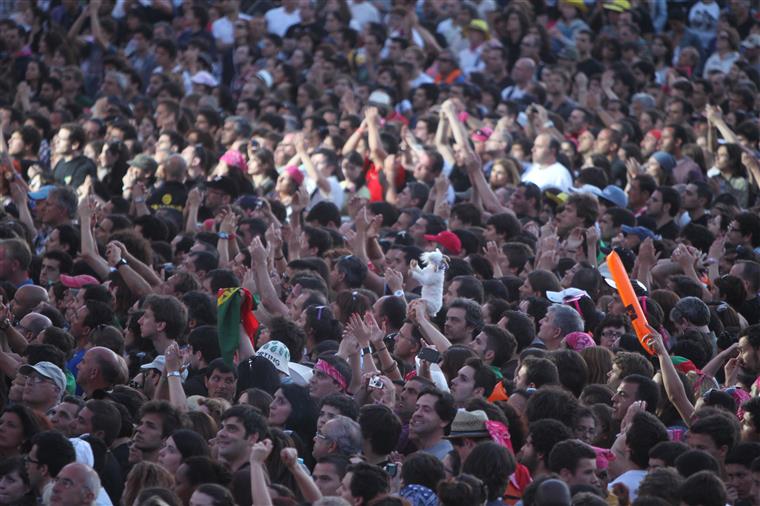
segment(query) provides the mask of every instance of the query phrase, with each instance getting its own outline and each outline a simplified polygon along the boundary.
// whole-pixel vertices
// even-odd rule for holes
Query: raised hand
[[[267,252],[262,243],[259,237],[254,237],[249,247],[249,251],[251,255],[252,267],[254,267],[257,265],[266,265],[267,259],[268,257]]]
[[[180,351],[179,347],[175,341],[166,348],[165,353],[165,368],[166,372],[180,372],[182,364]]]
[[[386,268],[385,273],[385,281],[391,291],[395,292],[403,288],[403,275],[398,271],[392,268]]]
[[[112,241],[107,245],[106,250],[106,255],[108,263],[111,267],[115,267],[122,258],[122,253],[120,248]]]
[[[252,446],[250,454],[250,462],[252,465],[257,464],[263,464],[267,459],[271,453],[273,446],[273,442],[269,439],[265,439],[256,443]]]
[[[291,447],[286,447],[281,450],[280,455],[281,460],[285,464],[288,469],[294,469],[298,464],[298,452],[295,448]]]

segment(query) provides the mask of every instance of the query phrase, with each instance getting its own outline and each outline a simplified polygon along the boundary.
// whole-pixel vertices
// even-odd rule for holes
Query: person
[[[433,388],[429,388],[420,392],[417,400],[415,409],[410,422],[410,438],[421,450],[431,454],[442,460],[452,448],[451,443],[444,439],[445,430],[454,418],[456,413],[454,400],[451,395]]]
[[[52,494],[50,498],[50,504],[58,506],[87,506],[91,505],[97,496],[100,490],[100,480],[96,472],[90,467],[84,464],[72,462],[61,469],[52,488]]]
[[[371,464],[363,463],[354,464],[349,467],[342,481],[338,492],[341,497],[353,504],[368,504],[375,498],[388,492],[390,486],[387,473],[380,467]]]
[[[24,506],[30,506],[36,503],[35,498],[31,493],[29,477],[26,473],[24,461],[19,457],[4,460],[0,465],[0,502],[4,504],[18,504]]]
[[[597,476],[596,457],[596,453],[592,447],[578,440],[569,439],[558,443],[551,451],[549,455],[549,470],[554,473],[558,474],[565,483],[570,487],[577,485],[584,485],[599,486],[599,481]]]
[[[35,435],[31,441],[32,446],[26,459],[26,471],[31,492],[40,500],[49,495],[50,490],[61,470],[67,465],[75,461],[76,456],[74,448],[70,441],[62,434],[56,431],[44,431]]]

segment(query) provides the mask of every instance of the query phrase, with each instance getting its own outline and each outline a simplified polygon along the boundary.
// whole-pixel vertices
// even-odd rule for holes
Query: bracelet
[[[7,330],[11,325],[10,319],[6,318],[1,321],[0,322],[0,330]]]
[[[136,197],[133,199],[135,203],[140,204],[145,202],[145,198],[143,197]]]
[[[182,374],[178,371],[171,371],[167,373],[167,377],[180,377],[181,375]]]
[[[372,350],[370,346],[368,346],[361,349],[363,355],[367,355],[372,353]]]

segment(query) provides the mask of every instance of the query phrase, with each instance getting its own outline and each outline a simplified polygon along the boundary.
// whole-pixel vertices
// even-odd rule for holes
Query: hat
[[[650,155],[655,158],[664,171],[669,173],[673,171],[677,163],[676,159],[670,154],[664,151],[658,151]]]
[[[261,70],[256,73],[256,77],[259,79],[265,84],[267,88],[271,88],[271,87],[273,83],[273,78],[271,74],[271,73],[266,70]]]
[[[253,210],[257,209],[260,205],[260,200],[258,196],[248,194],[246,195],[240,196],[236,202],[238,206],[245,210]]]
[[[493,129],[486,127],[478,129],[471,134],[471,139],[476,142],[484,142],[488,140],[493,133]]]
[[[654,137],[659,141],[661,139],[662,131],[658,129],[652,129],[648,131],[647,134],[650,134]]]
[[[468,30],[476,30],[482,32],[486,38],[490,38],[490,35],[488,25],[486,21],[482,19],[473,19],[468,26]]]
[[[747,49],[753,49],[760,48],[760,34],[751,34],[748,38],[741,43],[741,46]]]
[[[587,5],[585,4],[584,0],[561,0],[560,4],[565,5],[569,5],[575,7],[584,13],[586,13],[588,9]]]
[[[564,303],[576,301],[585,296],[590,298],[589,294],[584,290],[572,287],[561,291],[547,291],[546,295],[549,301],[556,303]]]
[[[265,358],[273,364],[278,371],[286,375],[290,375],[289,369],[290,353],[288,348],[280,341],[275,340],[273,341],[269,341],[265,344],[256,352],[256,356],[259,356]]]
[[[165,355],[158,355],[152,362],[140,366],[140,369],[144,371],[155,369],[161,372],[163,372],[165,364]]]
[[[611,450],[607,449],[593,446],[592,447],[596,455],[596,459],[597,469],[602,470],[606,470],[610,462],[614,461],[616,458],[615,454]]]
[[[625,209],[627,207],[628,199],[626,194],[623,189],[613,185],[609,185],[604,188],[599,196],[601,198],[617,207]]]
[[[64,393],[66,389],[66,377],[62,370],[56,365],[47,361],[42,361],[33,365],[25,364],[20,367],[19,372],[23,375],[28,376],[34,372],[48,379],[52,380],[59,389],[61,393]]]
[[[237,167],[241,169],[241,170],[245,170],[247,165],[246,161],[242,154],[236,150],[227,150],[220,158],[220,160],[227,164],[228,167]]]
[[[433,242],[438,243],[453,254],[459,254],[462,249],[462,244],[459,237],[451,231],[445,230],[436,235],[425,234],[423,239]]]
[[[568,348],[579,353],[584,349],[596,346],[596,344],[590,335],[584,332],[571,332],[564,337],[563,340]]]
[[[571,46],[565,46],[558,52],[557,57],[558,59],[562,59],[574,61],[577,61],[579,57],[577,50]]]
[[[654,233],[653,231],[646,227],[640,226],[634,226],[622,225],[621,228],[623,234],[634,234],[638,236],[643,242],[646,238],[659,239],[659,236]]]
[[[226,176],[216,176],[211,180],[206,183],[206,188],[216,189],[221,191],[229,195],[234,198],[237,196],[237,188],[234,182],[230,177]]]
[[[46,200],[48,197],[51,190],[56,187],[53,185],[46,185],[41,187],[38,191],[28,193],[29,198],[33,200]]]
[[[632,4],[627,0],[608,0],[604,5],[604,9],[606,9],[615,12],[621,13],[630,9]]]
[[[158,166],[157,162],[150,156],[145,154],[138,154],[132,159],[127,162],[129,166],[134,166],[148,172],[153,173],[157,170]]]
[[[60,281],[65,287],[70,288],[79,289],[89,285],[100,285],[100,281],[93,276],[84,274],[75,276],[64,275],[62,274],[59,279]]]
[[[382,90],[375,90],[368,96],[368,103],[373,106],[383,108],[389,109],[392,107],[390,95],[386,92]]]
[[[451,439],[466,437],[491,437],[485,424],[488,420],[487,414],[481,410],[469,411],[459,408],[452,422],[450,433],[446,438]]]
[[[580,187],[570,187],[569,190],[570,193],[589,193],[594,195],[598,197],[602,197],[602,190],[594,185],[588,184],[584,184]]]
[[[297,166],[289,166],[284,168],[284,172],[288,173],[291,179],[299,186],[303,183],[304,175]]]
[[[218,82],[213,76],[213,75],[206,71],[200,71],[191,77],[191,84],[197,84],[207,86],[212,88],[217,86]]]

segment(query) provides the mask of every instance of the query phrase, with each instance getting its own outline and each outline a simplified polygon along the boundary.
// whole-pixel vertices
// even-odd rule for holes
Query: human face
[[[475,392],[475,369],[470,366],[465,366],[460,368],[456,376],[450,381],[451,392],[457,405],[464,405],[471,397],[478,396]]]
[[[742,500],[747,499],[751,499],[752,487],[752,474],[750,469],[740,464],[733,463],[735,464],[726,464],[726,484],[729,489],[733,489],[737,492],[738,499]]]
[[[560,329],[554,324],[554,314],[552,311],[548,311],[544,317],[539,321],[539,331],[537,336],[546,346],[550,350],[556,349],[559,347],[562,337]]]
[[[568,233],[575,228],[582,225],[582,220],[578,215],[576,205],[572,203],[568,203],[564,205],[563,209],[556,217],[558,232],[561,236]]]
[[[242,421],[237,417],[229,417],[221,422],[221,427],[217,433],[216,444],[220,456],[228,460],[233,460],[237,457],[244,454],[254,436],[247,436]]]
[[[519,288],[519,294],[520,300],[525,300],[534,295],[535,291],[527,278]]]
[[[539,135],[534,142],[532,149],[532,159],[533,163],[545,165],[553,163],[553,155],[550,146],[551,142],[549,137],[544,135]]]
[[[488,343],[488,336],[483,332],[481,332],[475,336],[475,337],[469,345],[470,348],[477,353],[477,354],[481,359],[485,358],[486,351]]]
[[[187,476],[188,468],[185,464],[181,464],[178,468],[175,477],[173,491],[180,499],[183,505],[189,504],[191,495],[196,487],[192,485]]]
[[[653,217],[658,218],[662,216],[664,212],[664,206],[663,202],[662,195],[659,191],[655,191],[649,199],[647,203],[647,215]]]
[[[142,337],[149,339],[158,334],[159,330],[159,323],[156,321],[154,311],[148,307],[146,307],[143,314],[138,321]]]
[[[630,405],[637,400],[638,389],[638,385],[624,381],[623,380],[612,398],[614,412],[613,413],[613,419],[617,421],[621,421],[625,415]]]
[[[71,132],[66,129],[60,129],[58,133],[54,138],[54,150],[57,155],[62,156],[67,156],[72,154],[74,150],[73,145],[70,139],[71,137]]]
[[[468,325],[466,319],[466,310],[458,307],[448,309],[444,326],[444,332],[447,338],[454,344],[468,344],[472,337],[471,329]]]
[[[718,460],[718,462],[723,462],[726,451],[726,447],[719,447],[713,439],[709,435],[690,432],[687,435],[687,443],[691,449],[701,450],[707,452]]]
[[[40,277],[40,284],[43,286],[49,286],[59,281],[60,273],[60,261],[49,258],[43,258],[41,266]]]
[[[136,428],[133,438],[133,442],[136,448],[144,452],[152,452],[160,449],[163,444],[162,430],[163,430],[161,415],[154,413],[145,413]]]
[[[412,334],[413,329],[413,325],[409,323],[405,323],[396,335],[394,339],[395,343],[394,350],[394,354],[400,358],[405,359],[411,359],[414,354],[419,350],[420,345],[414,338]]]
[[[659,149],[667,152],[673,155],[676,147],[676,141],[673,129],[668,127],[662,130],[661,138],[659,144]]]
[[[424,387],[420,382],[412,379],[406,382],[399,395],[396,401],[395,410],[396,414],[405,422],[410,420],[417,408],[416,404],[420,393]]]
[[[312,477],[315,483],[324,497],[331,496],[336,496],[339,488],[341,485],[341,480],[334,465],[329,463],[317,463],[312,473]]]
[[[752,347],[747,337],[743,336],[739,342],[739,347],[740,353],[738,358],[741,366],[749,372],[753,373],[759,369],[760,369],[760,360],[758,357],[758,350]]]
[[[182,461],[182,455],[178,449],[172,437],[170,435],[166,440],[159,452],[158,463],[173,475],[175,475]]]
[[[79,407],[75,404],[67,402],[62,402],[52,408],[48,413],[48,417],[54,429],[58,430],[68,436],[72,436],[71,425],[75,420],[79,411]]]
[[[592,444],[596,436],[596,422],[594,417],[584,417],[577,420],[574,429],[576,437],[585,443]]]
[[[342,414],[338,408],[334,406],[325,404],[320,409],[317,424],[317,431],[322,430],[323,426],[329,421]],[[270,413],[271,411],[271,405],[270,407]]]
[[[522,448],[518,453],[517,458],[518,462],[526,466],[533,474],[538,466],[540,458],[533,444],[533,438],[532,434],[529,434]]]
[[[189,503],[190,506],[215,506],[215,500],[210,496],[197,490],[192,494]]]
[[[210,397],[220,397],[233,403],[237,382],[233,372],[224,373],[216,369],[212,372],[210,377],[205,378],[205,383]]]
[[[335,436],[339,430],[336,426],[338,422],[334,419],[330,419],[325,422],[321,429],[317,431],[313,439],[313,447],[312,454],[315,459],[319,459],[329,454],[333,449],[333,445],[335,442]]]
[[[688,184],[684,192],[682,200],[682,207],[687,210],[694,210],[699,208],[700,206],[696,185],[692,184]]]
[[[521,215],[527,215],[530,211],[530,205],[526,197],[526,190],[523,186],[518,186],[515,191],[511,194],[508,205],[516,214]]]
[[[14,504],[21,503],[23,496],[29,492],[30,488],[23,480],[20,475],[19,472],[15,470],[0,477],[0,504]]]
[[[351,483],[353,475],[352,471],[345,474],[337,491],[338,495],[345,500],[350,504],[355,504],[354,498],[351,493]]]
[[[601,333],[600,338],[600,346],[610,349],[610,350],[614,350],[620,337],[625,333],[625,327],[605,327]]]
[[[97,493],[98,492],[89,490],[85,486],[85,477],[81,468],[73,464],[69,464],[62,469],[56,477],[52,490],[52,495],[50,500],[50,504],[56,506],[65,506],[91,504]]]
[[[592,458],[585,458],[580,460],[574,473],[570,473],[564,470],[562,474],[564,480],[568,486],[581,485],[589,485],[598,487],[599,481],[597,474],[596,460]]]
[[[293,410],[293,407],[283,393],[282,389],[278,389],[275,393],[273,400],[270,404],[270,409],[268,421],[270,426],[279,427],[283,427]]]
[[[58,387],[52,380],[34,372],[27,376],[22,398],[25,403],[35,407],[44,406],[46,410],[53,403],[60,399],[61,392]]]
[[[426,394],[419,397],[416,402],[414,414],[412,415],[410,425],[410,432],[418,437],[422,437],[433,434],[438,431],[442,432],[446,424],[438,415],[434,407],[438,398],[430,394]]]
[[[333,393],[337,393],[340,391],[340,387],[336,381],[322,371],[315,371],[309,382],[309,391],[311,396],[316,399],[321,399]]]

